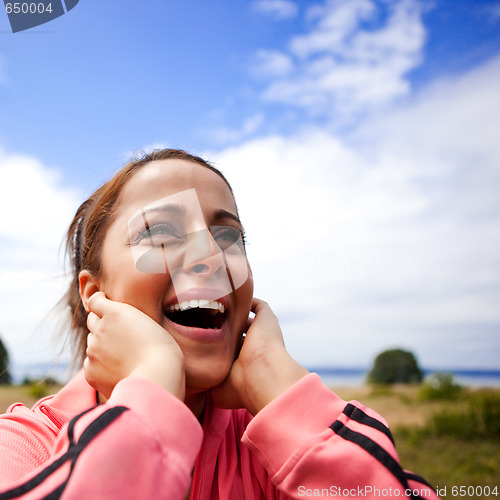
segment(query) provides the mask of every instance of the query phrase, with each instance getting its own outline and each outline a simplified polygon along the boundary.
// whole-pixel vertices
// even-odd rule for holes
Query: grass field
[[[359,401],[383,415],[392,430],[401,462],[405,468],[423,477],[441,491],[441,498],[460,498],[460,486],[473,487],[488,487],[492,490],[496,487],[497,494],[484,495],[476,494],[481,492],[480,488],[470,488],[462,498],[486,498],[495,499],[500,498],[500,437],[488,435],[473,438],[442,435],[437,435],[429,429],[433,414],[445,412],[463,415],[463,423],[468,410],[468,399],[484,392],[464,389],[462,396],[453,401],[421,401],[419,395],[420,387],[397,386],[389,389],[374,389],[369,387],[355,388],[339,388],[334,390],[343,398],[349,400],[354,399]],[[495,394],[500,401],[500,390],[486,392]],[[458,487],[457,495],[452,493],[453,486]]]
[[[27,386],[0,386],[0,412],[4,413],[6,410],[12,403],[21,402],[25,404],[30,407],[37,401],[37,398],[31,394],[31,387]]]
[[[497,495],[477,495],[479,489],[470,490],[461,498],[500,498],[500,435],[486,432],[482,435],[475,436],[465,435],[442,435],[429,429],[434,415],[446,411],[459,417],[459,431],[465,425],[470,398],[483,392],[464,389],[456,400],[448,401],[421,401],[419,386],[396,386],[388,388],[365,387],[334,388],[335,392],[344,399],[359,401],[383,415],[392,430],[403,467],[422,476],[443,493],[445,487],[447,495],[441,494],[441,498],[460,498],[459,490],[453,495],[452,487],[483,487],[497,488]],[[12,402],[22,402],[30,406],[38,399],[34,394],[33,385],[23,387],[0,387],[0,411],[3,412]],[[499,407],[495,402],[493,418],[497,430],[500,426]],[[494,395],[496,402],[500,401],[500,390],[486,392]]]

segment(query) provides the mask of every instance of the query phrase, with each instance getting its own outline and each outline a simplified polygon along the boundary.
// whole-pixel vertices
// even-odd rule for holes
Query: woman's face
[[[242,333],[245,329],[253,295],[253,281],[246,257],[241,236],[242,230],[232,193],[222,178],[206,167],[184,160],[174,159],[152,162],[134,174],[124,187],[118,203],[116,217],[106,235],[102,251],[102,269],[100,287],[109,299],[130,304],[151,317],[168,331],[180,346],[185,356],[187,385],[192,392],[205,390],[221,383],[228,374],[240,344]]]

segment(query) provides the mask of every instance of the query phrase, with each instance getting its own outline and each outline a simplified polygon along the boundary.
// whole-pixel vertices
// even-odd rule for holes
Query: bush
[[[471,395],[467,398],[468,402],[468,407],[465,412],[449,411],[443,411],[434,415],[431,419],[429,429],[433,434],[441,436],[450,436],[458,438],[467,439],[475,438],[500,439],[500,394],[490,391],[480,391]]]
[[[22,384],[27,386],[27,391],[30,397],[37,399],[45,397],[54,392],[54,388],[58,382],[52,378],[48,377],[40,380],[33,379],[26,377]]]
[[[475,421],[480,432],[486,436],[500,438],[500,394],[490,391],[482,391],[472,395],[470,402],[469,411],[472,417]]]
[[[376,357],[374,364],[368,375],[368,382],[376,384],[416,383],[421,383],[423,377],[423,372],[419,367],[413,353],[399,349],[391,349],[383,352]]]
[[[0,338],[0,385],[6,385],[12,383],[11,375],[8,370],[9,362],[9,357],[8,352],[4,344]]]
[[[462,393],[463,389],[461,385],[454,383],[453,376],[451,373],[442,373],[438,372],[431,375],[427,381],[422,386],[419,392],[420,399],[424,401],[441,400],[456,400]]]

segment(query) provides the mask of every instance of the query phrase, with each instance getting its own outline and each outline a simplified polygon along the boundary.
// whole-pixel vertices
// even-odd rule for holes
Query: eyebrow
[[[184,206],[176,204],[169,204],[147,209],[143,209],[129,220],[129,225],[138,222],[143,223],[147,222],[147,217],[154,215],[158,213],[166,213],[176,215],[182,217],[186,215],[186,210]]]
[[[241,226],[243,227],[242,223],[238,216],[224,209],[218,209],[214,214],[214,219],[217,220],[228,218],[235,221],[236,222]]]
[[[138,220],[142,222],[143,224],[147,222],[146,216],[148,216],[157,213],[170,213],[177,216],[184,217],[187,211],[185,206],[176,204],[167,204],[145,210],[141,210],[141,213],[134,217],[129,223],[134,223]],[[213,215],[213,220],[229,219],[233,220],[243,228],[243,225],[238,216],[227,210],[223,209],[217,209]]]

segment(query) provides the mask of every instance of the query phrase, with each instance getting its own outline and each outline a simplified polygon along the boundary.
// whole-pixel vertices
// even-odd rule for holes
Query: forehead
[[[146,165],[133,175],[124,187],[120,196],[119,211],[130,213],[163,198],[194,188],[203,209],[216,209],[223,208],[236,214],[236,206],[233,195],[224,180],[217,174],[208,168],[186,160],[171,159],[152,162]]]

